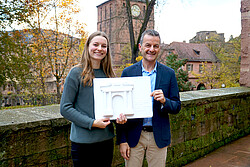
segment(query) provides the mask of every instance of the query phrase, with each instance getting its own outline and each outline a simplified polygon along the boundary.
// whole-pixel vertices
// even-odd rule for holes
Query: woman
[[[86,166],[87,164],[91,164],[91,166],[111,166],[113,155],[113,143],[114,131],[113,126],[109,119],[94,119],[94,105],[93,82],[93,78],[99,78],[114,77],[114,73],[112,67],[110,50],[108,37],[105,33],[97,31],[90,35],[86,42],[82,57],[81,63],[75,67],[72,68],[66,79],[60,105],[60,112],[65,118],[72,122],[71,129],[70,139],[72,142],[71,152],[74,166]],[[117,118],[116,122],[122,124],[126,122],[126,117],[121,114],[119,119]]]

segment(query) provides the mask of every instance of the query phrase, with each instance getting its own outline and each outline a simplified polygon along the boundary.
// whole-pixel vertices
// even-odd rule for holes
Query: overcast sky
[[[160,13],[159,12],[155,13],[155,28],[160,34],[163,42],[168,44],[174,41],[181,42],[185,41],[187,42],[196,35],[196,32],[203,31],[217,31],[217,33],[224,33],[227,42],[231,34],[235,37],[239,36],[241,32],[241,25],[240,0],[166,0],[166,3]],[[86,30],[91,33],[97,30],[97,10],[96,6],[107,1],[105,0],[80,0],[81,13],[79,15],[82,21],[87,24]]]

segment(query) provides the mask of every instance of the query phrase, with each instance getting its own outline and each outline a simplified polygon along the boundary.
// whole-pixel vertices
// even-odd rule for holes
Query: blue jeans
[[[113,156],[113,150],[114,148],[113,139],[112,139],[101,142],[88,144],[76,143],[72,142],[71,151],[72,158],[74,167],[83,167],[87,166],[96,167],[111,167]]]

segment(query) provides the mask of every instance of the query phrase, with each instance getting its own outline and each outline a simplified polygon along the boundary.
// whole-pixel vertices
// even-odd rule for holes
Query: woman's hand
[[[94,121],[92,125],[92,127],[93,127],[104,128],[102,129],[107,128],[105,127],[111,123],[109,118],[102,118],[104,119],[100,119],[94,120]]]
[[[127,122],[127,119],[125,115],[121,113],[119,116],[120,117],[116,119],[116,123],[121,124],[123,124]]]

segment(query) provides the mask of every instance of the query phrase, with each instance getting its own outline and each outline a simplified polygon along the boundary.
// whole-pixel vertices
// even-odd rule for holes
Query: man
[[[169,113],[176,114],[181,110],[181,104],[179,96],[179,92],[174,70],[156,61],[158,55],[160,51],[160,44],[161,42],[159,33],[154,30],[146,30],[142,35],[141,40],[139,45],[139,49],[143,57],[142,61],[124,69],[121,77],[144,76],[150,76],[151,82],[151,93],[153,105],[153,118],[135,119],[130,119],[123,125],[117,125],[117,142],[120,146],[120,152],[125,161],[125,165],[128,167],[141,167],[143,162],[144,154],[146,154],[146,158],[149,166],[154,167],[164,167],[165,165],[167,153],[167,147],[170,143],[171,138],[170,133]]]

